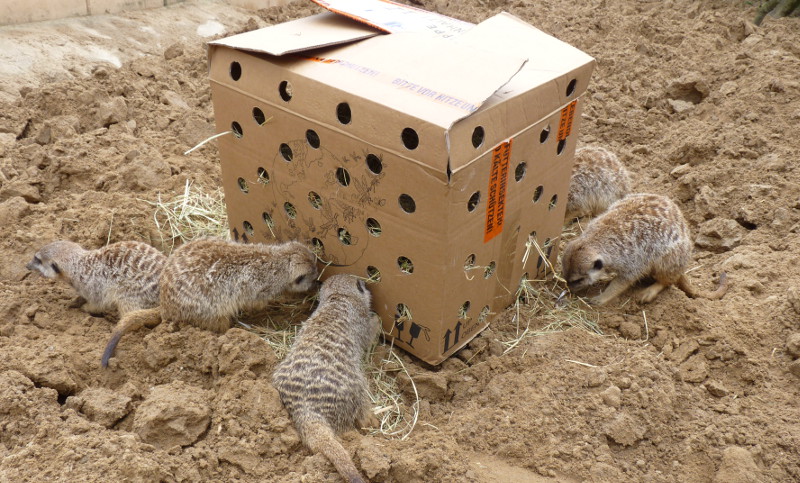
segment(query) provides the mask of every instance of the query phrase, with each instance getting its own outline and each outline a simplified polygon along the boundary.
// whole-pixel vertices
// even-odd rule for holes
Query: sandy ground
[[[800,244],[796,233],[800,224],[800,19],[767,19],[760,29],[750,25],[754,10],[731,1],[605,2],[422,0],[423,7],[476,23],[504,9],[593,55],[599,62],[586,98],[581,141],[602,143],[618,153],[634,174],[636,190],[670,195],[684,210],[697,240],[691,279],[697,286],[711,288],[716,272],[727,271],[732,288],[722,301],[694,300],[671,288],[646,307],[625,298],[594,312],[604,336],[578,330],[527,338],[505,355],[501,342],[514,338],[513,312],[507,311],[463,352],[434,369],[405,358],[422,397],[418,425],[405,441],[355,432],[342,436],[358,467],[373,481],[544,482],[800,482]],[[44,242],[65,237],[90,248],[126,239],[145,240],[164,250],[148,201],[181,193],[187,179],[210,190],[220,183],[217,153],[213,142],[187,156],[181,154],[214,131],[203,41],[309,14],[313,9],[303,4],[252,13],[202,2],[121,16],[76,19],[0,29],[0,294],[0,481],[340,481],[329,462],[303,448],[268,378],[278,358],[258,335],[236,328],[221,336],[169,323],[128,335],[108,371],[97,362],[116,317],[92,317],[74,306],[71,288],[27,275],[24,264]],[[548,321],[532,315],[521,322],[537,329]]]

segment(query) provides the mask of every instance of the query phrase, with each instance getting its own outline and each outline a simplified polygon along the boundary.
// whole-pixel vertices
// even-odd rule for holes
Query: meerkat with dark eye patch
[[[47,278],[62,280],[71,285],[86,302],[83,306],[84,310],[92,314],[102,314],[117,310],[121,317],[132,311],[150,308],[158,305],[159,292],[158,281],[166,261],[167,257],[153,247],[142,242],[128,241],[114,243],[95,250],[88,250],[71,241],[60,240],[48,244],[41,248],[26,266],[29,270],[38,272]]]
[[[610,205],[627,195],[631,189],[631,181],[629,172],[614,153],[605,148],[595,145],[581,147],[576,150],[574,163],[568,196],[565,219],[570,220],[584,216],[596,216],[607,210]]]
[[[652,277],[656,282],[642,290],[639,298],[642,303],[650,302],[665,288],[674,284],[692,298],[698,297],[718,299],[724,296],[728,288],[726,273],[720,273],[718,288],[714,292],[696,291],[684,273],[692,258],[692,243],[688,226],[681,211],[675,203],[667,197],[651,194],[634,194],[614,203],[607,212],[591,221],[581,235],[566,245],[562,259],[563,277],[567,282],[571,292],[579,291],[600,282],[613,278],[603,292],[589,301],[595,305],[604,305],[618,296],[638,281],[646,277]]]
[[[185,322],[200,328],[220,333],[230,329],[232,318],[241,312],[259,309],[286,291],[305,292],[315,286],[318,273],[315,255],[304,245],[295,241],[274,245],[257,243],[245,244],[218,239],[205,238],[186,243],[172,253],[164,267],[159,283],[159,300],[156,308],[131,312],[120,320],[109,341],[102,357],[101,365],[105,368],[123,334],[143,326],[154,327],[164,319],[179,322]]]
[[[308,320],[304,322],[287,356],[276,368],[273,374],[273,383],[292,418],[303,441],[314,453],[322,453],[333,463],[339,473],[350,483],[365,482],[345,449],[336,438],[336,433],[370,425],[375,418],[371,410],[367,379],[362,366],[365,355],[380,329],[377,320],[370,315],[371,296],[363,281],[348,275],[333,275],[325,281],[320,290],[318,307]]]

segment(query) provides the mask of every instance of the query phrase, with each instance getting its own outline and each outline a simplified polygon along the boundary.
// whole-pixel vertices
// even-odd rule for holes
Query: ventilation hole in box
[[[316,256],[321,258],[324,254],[324,245],[322,241],[318,238],[314,237],[311,241],[311,246],[312,244],[311,250]]]
[[[368,218],[366,221],[366,225],[368,233],[374,237],[378,237],[382,234],[381,225],[376,219],[372,218]]]
[[[416,206],[414,199],[409,195],[405,194],[401,194],[398,199],[401,209],[405,212],[410,214],[415,212]]]
[[[576,87],[577,81],[576,79],[572,79],[568,84],[566,91],[566,95],[567,97],[571,96],[574,92]]]
[[[292,99],[293,93],[292,87],[289,81],[282,81],[279,85],[279,92],[280,96],[283,100],[287,102]]]
[[[553,210],[556,207],[558,198],[556,193],[551,197],[548,208],[549,210]]]
[[[262,218],[265,224],[271,229],[274,227],[274,222],[271,215],[267,212],[263,212],[262,214]]]
[[[308,195],[308,198],[310,203],[312,207],[316,209],[320,209],[322,205],[322,200],[320,196],[315,192],[314,191],[310,191]]]
[[[366,162],[369,170],[375,174],[380,174],[383,168],[382,161],[377,155],[373,154],[368,154],[366,158]]]
[[[412,315],[410,310],[408,306],[402,303],[398,303],[396,307],[395,319],[395,323],[399,331],[402,331],[402,327],[403,322],[412,320]]]
[[[264,113],[260,108],[256,107],[254,107],[252,111],[253,117],[255,121],[258,125],[262,125],[266,123],[266,118]]]
[[[468,211],[471,212],[475,210],[480,201],[480,191],[476,191],[478,192],[473,193],[468,201],[467,206]]]
[[[263,184],[267,184],[270,182],[270,178],[269,174],[265,168],[261,167],[259,167],[257,171],[258,181],[259,183]]]
[[[280,146],[279,150],[281,155],[285,161],[290,162],[292,161],[293,157],[293,152],[291,148],[288,144],[284,143],[283,142]]]
[[[349,172],[343,167],[338,167],[335,174],[337,180],[341,185],[346,187],[350,185],[351,180]]]
[[[244,178],[240,177],[237,181],[240,189],[243,193],[249,193],[249,187],[247,182]]]
[[[520,162],[515,169],[515,181],[517,182],[521,181],[524,177],[526,173],[527,166],[526,162]]]
[[[474,130],[472,134],[472,139],[471,137],[473,147],[477,148],[481,146],[484,142],[485,132],[483,126],[477,126]]]
[[[412,261],[408,257],[402,256],[397,259],[398,266],[403,273],[412,274],[414,269]]]
[[[371,283],[376,283],[381,281],[381,274],[378,268],[372,266],[368,266],[366,270],[367,270],[367,278],[366,282]]]
[[[557,155],[561,155],[564,150],[564,149],[566,146],[566,139],[562,139],[564,140],[560,140],[557,145]]]
[[[468,312],[471,305],[470,301],[466,301],[460,306],[459,310],[459,313],[458,318],[461,319],[466,319],[468,316]]]
[[[537,203],[540,199],[543,194],[543,186],[540,185],[535,189],[532,201],[534,202],[532,203]]]
[[[352,118],[351,115],[351,110],[349,104],[345,102],[337,104],[336,112],[337,118],[341,124],[346,125],[350,123]]]
[[[485,322],[489,315],[490,311],[490,307],[488,305],[483,307],[478,318],[478,322],[481,323]]]
[[[549,125],[543,129],[540,134],[540,143],[545,143],[549,137],[550,131],[550,127]]]
[[[345,245],[351,245],[352,243],[352,238],[349,232],[344,228],[339,228],[337,231],[339,240]]]
[[[419,138],[417,133],[414,129],[410,128],[404,128],[401,134],[401,139],[405,147],[410,150],[413,150],[417,148],[419,144]]]
[[[242,138],[243,136],[243,131],[241,126],[238,122],[234,121],[231,125],[231,129],[233,133],[236,138]]]
[[[230,63],[229,73],[231,77],[234,81],[238,81],[241,77],[242,73],[242,69],[240,63],[235,61],[234,61]]]
[[[537,240],[537,233],[536,231],[532,231],[529,235],[529,241],[534,242]]]
[[[250,236],[253,236],[254,232],[254,229],[252,225],[249,221],[244,221],[243,224],[243,228],[245,233]]]
[[[471,270],[475,268],[476,256],[475,254],[471,254],[465,259],[464,266],[464,270],[467,271]]]
[[[294,205],[293,204],[289,202],[285,202],[284,205],[284,209],[287,215],[290,219],[295,219],[297,215],[296,209]]]
[[[308,143],[312,148],[317,149],[320,147],[320,139],[317,133],[313,130],[306,130],[306,138]]]
[[[495,261],[491,261],[489,265],[484,268],[484,278],[486,279],[490,278],[493,273],[494,273],[496,269],[496,265]]]

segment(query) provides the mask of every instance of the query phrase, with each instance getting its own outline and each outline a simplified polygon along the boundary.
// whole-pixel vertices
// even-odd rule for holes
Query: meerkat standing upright
[[[591,221],[581,235],[566,245],[562,259],[563,276],[572,292],[577,291],[609,278],[613,272],[617,274],[603,292],[589,301],[597,305],[606,304],[644,277],[652,277],[656,282],[645,288],[640,295],[640,302],[645,303],[650,302],[666,287],[675,284],[690,297],[721,298],[727,290],[727,278],[724,272],[720,275],[718,288],[712,292],[698,292],[691,285],[684,272],[691,260],[692,244],[688,226],[678,206],[667,197],[651,194],[634,194],[614,203],[606,213]]]
[[[218,239],[205,238],[189,242],[175,250],[168,259],[159,282],[159,305],[155,308],[131,312],[120,320],[105,349],[101,363],[105,368],[123,334],[142,326],[155,327],[163,319],[188,323],[201,328],[221,333],[230,328],[231,318],[241,311],[258,309],[285,291],[304,292],[315,286],[318,273],[315,256],[304,244],[294,241],[276,245],[239,243]]]
[[[47,278],[64,280],[71,285],[86,302],[82,308],[92,314],[111,312],[116,309],[121,317],[132,311],[153,307],[158,304],[159,290],[158,281],[167,258],[155,248],[142,242],[126,241],[114,243],[95,250],[87,250],[72,241],[60,240],[48,244],[41,248],[25,267],[32,271],[37,271]]]
[[[569,220],[584,216],[596,216],[607,210],[610,205],[627,195],[631,189],[631,181],[629,172],[614,153],[600,146],[591,145],[578,148],[575,154],[575,163],[573,167],[568,196],[565,219]]]
[[[321,287],[318,307],[308,320],[304,322],[286,358],[278,365],[273,374],[273,383],[292,418],[303,441],[314,453],[322,453],[333,463],[339,473],[350,483],[365,482],[346,451],[334,434],[351,429],[356,425],[363,428],[374,417],[370,411],[368,385],[362,366],[362,359],[378,333],[378,324],[370,315],[371,296],[363,281],[348,275],[334,275],[326,280]]]

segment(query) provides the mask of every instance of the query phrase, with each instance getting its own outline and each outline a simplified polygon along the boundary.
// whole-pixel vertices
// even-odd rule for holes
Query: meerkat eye
[[[295,279],[294,283],[299,285],[300,284],[304,282],[306,278],[306,275],[302,275]]]
[[[56,274],[60,274],[61,272],[60,268],[58,266],[54,261],[52,264],[51,262],[51,267]]]
[[[598,259],[594,261],[593,268],[596,270],[601,270],[603,267],[603,261],[599,259]]]

